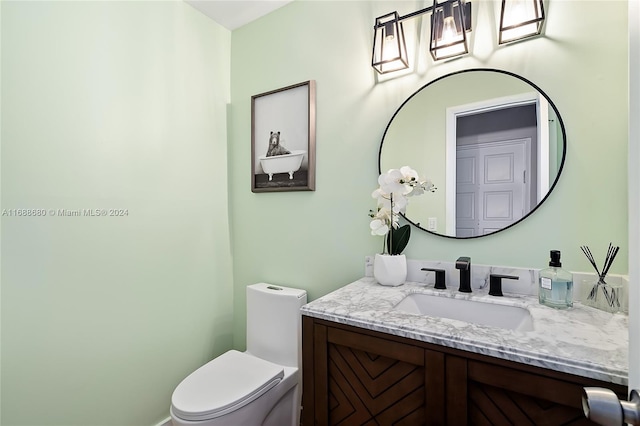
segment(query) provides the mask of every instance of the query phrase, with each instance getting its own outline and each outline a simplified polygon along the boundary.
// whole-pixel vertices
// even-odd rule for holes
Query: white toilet
[[[301,320],[300,307],[307,302],[306,291],[262,283],[247,286],[247,352],[230,350],[201,367],[192,373],[179,384],[172,395],[170,414],[174,426],[299,426],[301,398]]]

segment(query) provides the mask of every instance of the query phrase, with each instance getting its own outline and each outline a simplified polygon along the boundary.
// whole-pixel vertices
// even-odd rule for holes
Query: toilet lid
[[[201,367],[192,373],[179,384],[172,395],[172,410],[175,415],[185,420],[207,420],[227,414],[246,405],[265,393],[280,382],[284,376],[283,367],[242,352],[230,350]]]

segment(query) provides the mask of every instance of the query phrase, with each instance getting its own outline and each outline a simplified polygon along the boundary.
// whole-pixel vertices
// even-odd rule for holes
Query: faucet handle
[[[510,279],[519,280],[518,276],[505,275],[501,274],[490,274],[490,286],[489,295],[503,297],[502,288],[502,279]]]
[[[445,276],[445,270],[443,269],[431,268],[421,268],[422,271],[430,271],[435,272],[435,287],[433,288],[441,290],[446,289]]]

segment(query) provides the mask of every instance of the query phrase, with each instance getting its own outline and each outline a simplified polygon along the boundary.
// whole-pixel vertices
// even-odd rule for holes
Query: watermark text
[[[123,208],[89,208],[75,209],[53,208],[18,208],[16,209],[3,209],[1,215],[3,217],[125,217],[129,216],[129,209]]]

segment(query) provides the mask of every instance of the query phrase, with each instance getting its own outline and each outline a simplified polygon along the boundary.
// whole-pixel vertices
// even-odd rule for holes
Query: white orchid
[[[389,227],[385,222],[384,220],[380,219],[375,219],[371,221],[370,226],[372,235],[376,235],[380,236],[385,235],[389,232]]]
[[[425,192],[434,192],[436,188],[431,181],[420,181],[416,171],[407,166],[403,166],[399,169],[392,169],[380,175],[378,179],[379,188],[373,191],[372,197],[377,200],[377,212],[369,212],[372,219],[370,226],[372,235],[383,236],[389,234],[385,241],[385,245],[392,254],[400,254],[407,242],[410,230],[408,225],[403,226],[406,236],[402,245],[391,248],[393,238],[391,238],[394,229],[399,229],[398,215],[406,212],[408,197],[421,195]]]
[[[427,181],[418,182],[420,183],[415,185],[416,186],[411,186],[411,191],[407,194],[406,195],[407,197],[412,196],[416,196],[424,194],[426,192],[433,192],[435,191],[435,187],[433,183],[429,180],[425,180]]]
[[[404,177],[401,171],[397,169],[392,169],[385,173],[380,175],[378,179],[378,184],[379,182],[381,192],[385,194],[402,194],[406,191],[406,187],[403,183]]]
[[[380,236],[385,235],[389,232],[390,225],[397,229],[398,225],[398,215],[391,215],[391,210],[386,208],[378,208],[377,212],[370,211],[370,216],[372,219],[370,226],[372,235],[376,235]]]
[[[419,178],[418,173],[414,170],[407,166],[402,166],[404,167],[401,167],[400,171],[403,176],[403,180],[406,182],[413,182],[413,181],[417,182]]]

